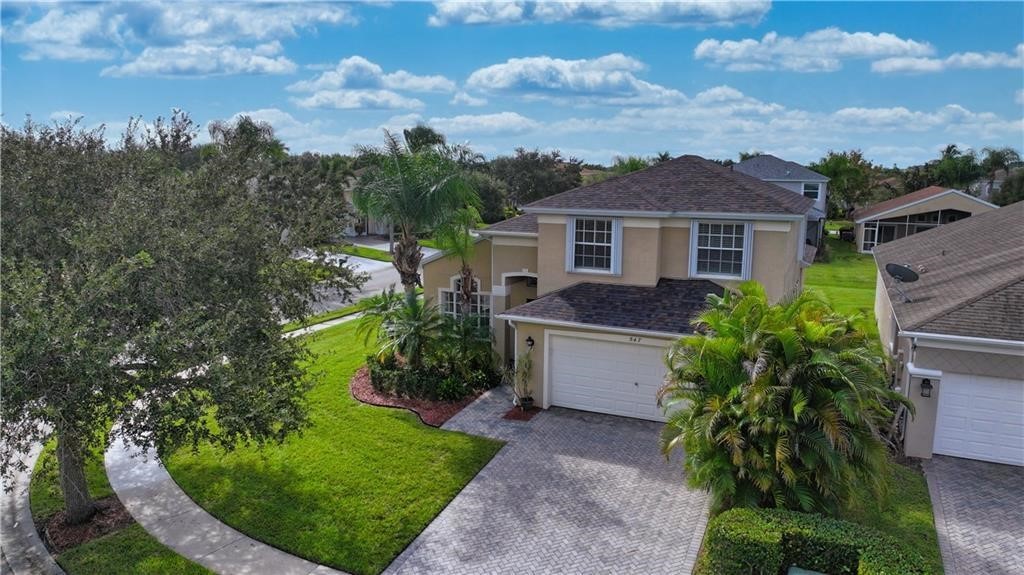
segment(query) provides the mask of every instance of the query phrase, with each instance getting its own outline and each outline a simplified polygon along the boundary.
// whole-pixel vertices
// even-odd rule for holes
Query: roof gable
[[[1024,306],[1013,304],[1024,292],[1019,284],[1024,280],[1024,242],[1021,235],[1024,218],[1024,202],[983,213],[875,247],[874,256],[878,268],[882,271],[888,262],[908,265],[919,272],[919,281],[901,286],[912,301],[907,303],[890,291],[890,300],[901,330],[930,332],[1000,339],[1005,338],[1024,341]],[[893,279],[883,272],[881,276],[887,289],[892,287]]]
[[[813,207],[813,200],[776,185],[730,169],[696,156],[686,155],[641,170],[563,192],[534,202],[523,208],[528,213],[587,211],[600,212],[652,212],[667,215],[685,213],[804,215]]]
[[[782,159],[768,154],[760,154],[732,165],[732,169],[763,180],[774,181],[828,182],[830,178],[811,170],[800,164]]]
[[[859,209],[854,211],[852,217],[857,224],[867,220],[876,218],[898,209],[906,208],[912,205],[930,200],[949,194],[956,194],[967,198],[987,207],[996,207],[990,203],[955,189],[938,186],[930,186],[913,192]]]

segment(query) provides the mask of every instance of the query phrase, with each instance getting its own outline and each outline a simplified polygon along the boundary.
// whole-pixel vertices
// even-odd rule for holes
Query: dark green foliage
[[[110,438],[96,431],[96,422],[123,420],[116,432],[131,441],[151,445],[163,452],[177,445],[211,441],[229,449],[238,443],[278,441],[306,424],[303,395],[311,380],[297,362],[306,355],[300,344],[280,338],[280,319],[306,316],[316,292],[317,278],[292,260],[293,251],[343,227],[348,213],[341,188],[321,178],[312,157],[292,160],[267,125],[243,118],[233,124],[213,124],[212,143],[199,154],[191,147],[196,128],[186,115],[177,112],[169,122],[159,121],[143,132],[134,120],[117,150],[107,149],[102,132],[83,130],[74,122],[49,127],[28,123],[20,131],[2,126],[2,289],[3,471],[19,467],[13,455],[47,436],[43,422],[63,441],[64,449],[58,449],[65,502],[72,521],[84,520],[92,512],[82,461],[92,449],[103,447]],[[361,283],[349,268],[333,267],[335,285],[348,292]]]
[[[809,164],[808,168],[829,178],[827,196],[829,217],[836,218],[845,217],[853,208],[872,203],[872,187],[874,168],[870,162],[864,158],[860,150],[837,152],[831,151],[816,163]]]
[[[622,175],[637,171],[642,170],[652,165],[657,162],[657,158],[645,158],[638,156],[627,156],[625,157],[616,157],[611,167],[611,171],[617,175]]]
[[[392,357],[368,356],[367,361],[373,388],[379,392],[399,397],[447,401],[457,401],[472,393],[485,390],[498,384],[498,375],[491,369],[484,368],[471,370],[467,376],[452,370],[450,365],[432,364],[414,368]]]
[[[579,186],[581,182],[581,161],[574,158],[563,158],[558,151],[546,152],[517,148],[514,156],[504,156],[494,159],[490,164],[492,174],[507,184],[509,205],[514,208]]]
[[[701,575],[783,575],[791,565],[834,575],[854,574],[861,575],[926,575],[923,558],[897,541],[868,527],[815,515],[783,510],[732,509],[712,519],[705,534],[704,553],[695,572]]]
[[[991,199],[992,203],[1001,206],[1009,205],[1024,200],[1024,169],[1020,169],[1015,172],[1005,179],[999,191],[994,194]]]
[[[456,376],[450,375],[441,381],[437,389],[437,399],[444,401],[457,401],[465,397],[469,393],[469,388],[463,380]]]
[[[681,338],[668,351],[669,380],[660,396],[670,415],[662,436],[665,453],[678,448],[684,452],[688,480],[692,486],[710,490],[713,512],[736,507],[777,507],[834,514],[864,494],[884,494],[890,463],[881,430],[892,417],[895,402],[910,403],[887,387],[883,357],[874,338],[856,329],[856,319],[839,315],[815,292],[807,292],[780,304],[768,304],[762,285],[747,281],[738,287],[739,293],[709,297],[709,307],[694,323],[697,334]]]

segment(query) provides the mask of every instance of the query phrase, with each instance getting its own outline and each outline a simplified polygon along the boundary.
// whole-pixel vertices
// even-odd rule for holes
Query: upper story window
[[[472,295],[470,299],[470,314],[477,319],[478,325],[488,325],[490,321],[490,296],[479,292],[479,280],[474,278]],[[443,313],[452,317],[460,317],[460,294],[462,282],[461,278],[456,278],[452,281],[451,289],[441,289],[441,308]]]
[[[566,269],[571,272],[619,274],[621,265],[621,247],[622,225],[621,219],[609,218],[574,217],[567,220],[567,247]]]
[[[821,183],[803,183],[803,195],[806,197],[817,200],[819,198]]]
[[[691,230],[690,275],[697,277],[711,277],[729,279],[748,279],[750,275],[751,247],[752,231],[749,223],[735,222],[702,221],[693,223]]]

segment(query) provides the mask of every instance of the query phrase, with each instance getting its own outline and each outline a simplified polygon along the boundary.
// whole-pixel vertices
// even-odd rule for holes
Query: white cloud
[[[781,36],[775,32],[769,32],[761,39],[725,40],[705,39],[694,49],[694,57],[699,60],[705,60],[731,71],[787,70],[801,72],[829,72],[841,69],[843,60],[852,59],[873,59],[889,57],[912,57],[929,56],[935,51],[929,43],[901,38],[891,33],[847,32],[833,27],[805,33],[802,37]]]
[[[133,60],[121,65],[104,68],[100,75],[117,77],[132,76],[201,76],[243,74],[286,74],[294,72],[298,66],[280,53],[283,49],[279,42],[275,41],[250,48],[209,45],[190,42],[180,46],[164,47],[147,47]]]
[[[952,69],[982,69],[1005,68],[1019,69],[1024,67],[1024,44],[1018,44],[1014,53],[989,52],[983,53],[973,52],[955,53],[945,58],[930,58],[898,57],[888,58],[873,62],[871,66],[872,71],[880,73],[924,73],[939,72]]]
[[[295,104],[303,108],[363,109],[420,109],[424,107],[424,103],[418,99],[406,97],[391,90],[323,90],[314,93],[307,97],[292,99]]]
[[[111,2],[58,5],[38,5],[22,11],[4,26],[4,41],[26,46],[21,56],[26,59],[97,60],[110,59],[137,46],[171,46],[188,42],[197,42],[208,45],[221,45],[242,42],[264,42],[275,39],[296,37],[302,29],[314,29],[320,25],[342,25],[356,22],[349,7],[340,4],[320,3],[282,3]]]
[[[483,106],[487,104],[487,99],[485,98],[472,95],[464,91],[458,91],[453,97],[450,102],[450,104],[457,105],[463,105],[473,107]]]
[[[689,26],[701,28],[711,26],[728,26],[759,23],[770,8],[771,2],[767,0],[712,0],[628,2],[591,0],[587,2],[523,1],[501,2],[477,2],[449,1],[435,2],[435,13],[427,19],[430,26],[443,26],[451,24],[502,24],[547,23],[584,23],[606,28],[615,28],[642,25],[653,25],[675,27]]]
[[[505,62],[476,70],[469,77],[466,83],[467,88],[486,93],[502,93],[518,95],[528,99],[564,100],[572,103],[637,104],[667,103],[683,96],[678,91],[641,80],[635,75],[647,67],[637,59],[616,53],[593,59],[565,60],[546,56],[509,59]]]
[[[376,89],[403,90],[417,92],[454,92],[456,87],[454,82],[440,75],[429,75],[421,76],[402,70],[386,74],[381,66],[360,56],[352,56],[341,60],[338,64],[309,80],[300,81],[288,86],[287,90],[299,92],[314,92],[322,90],[357,89]]]
[[[540,127],[540,123],[514,112],[500,112],[502,113],[471,115],[460,115],[448,118],[430,118],[428,124],[445,134],[519,134],[536,130]]]

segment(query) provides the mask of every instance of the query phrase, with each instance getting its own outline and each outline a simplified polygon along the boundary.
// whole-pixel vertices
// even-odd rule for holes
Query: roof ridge
[[[1018,283],[1024,282],[1024,275],[1014,277],[1002,282],[998,283],[993,287],[963,301],[943,308],[932,314],[907,326],[907,329],[912,329],[920,327],[950,312],[961,309],[1001,290]]]
[[[731,179],[748,191],[760,197],[766,198],[787,212],[791,212],[795,208],[791,208],[787,204],[781,201],[777,196],[771,195],[764,191],[760,190],[744,181],[744,178],[751,178],[766,185],[774,186],[787,193],[793,193],[784,188],[771,183],[737,171],[725,166],[721,166],[704,158],[697,156],[693,156],[699,160],[698,163],[702,169],[712,173],[719,169]],[[732,177],[739,173],[741,177]]]

